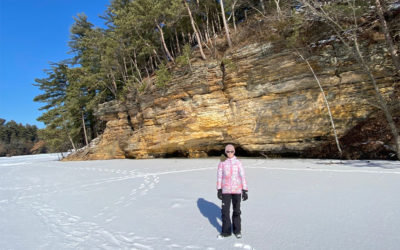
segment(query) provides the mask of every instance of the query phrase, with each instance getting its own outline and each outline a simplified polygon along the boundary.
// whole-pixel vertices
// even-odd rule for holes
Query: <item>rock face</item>
[[[112,101],[101,105],[96,115],[107,123],[104,133],[97,144],[89,149],[83,154],[70,157],[70,159],[83,159],[144,158],[172,156],[202,157],[221,154],[225,144],[233,143],[240,153],[249,155],[270,154],[306,156],[311,151],[333,141],[333,132],[320,88],[306,63],[291,51],[279,49],[270,44],[253,43],[231,52],[222,60],[192,60],[192,71],[186,68],[174,69],[172,81],[163,89],[150,91],[139,96],[137,101],[129,94],[125,102]],[[345,135],[359,124],[364,122],[379,111],[370,103],[377,104],[372,85],[352,57],[336,46],[325,45],[314,51],[309,60],[323,87],[329,103],[339,137]],[[394,79],[383,65],[374,72],[382,93],[389,99]],[[369,53],[371,61],[383,59],[373,54],[381,48],[376,44],[365,48],[365,53]]]

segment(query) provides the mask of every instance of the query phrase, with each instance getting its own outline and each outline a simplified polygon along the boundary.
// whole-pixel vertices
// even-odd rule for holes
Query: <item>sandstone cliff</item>
[[[333,144],[333,134],[325,104],[320,90],[306,63],[290,50],[281,48],[269,42],[248,42],[227,52],[222,60],[210,59],[206,61],[192,58],[192,71],[184,67],[174,67],[172,80],[165,88],[159,89],[154,88],[139,95],[129,94],[125,101],[112,101],[101,105],[96,115],[107,123],[106,128],[102,136],[93,142],[91,146],[69,157],[70,160],[77,159],[148,158],[170,156],[203,157],[213,155],[220,155],[225,144],[232,143],[238,148],[239,153],[246,155],[278,155],[312,157],[338,157]],[[391,136],[386,130],[386,124],[377,108],[373,88],[355,60],[335,41],[317,46],[309,59],[325,90],[345,155],[350,158],[390,158],[391,146]],[[392,76],[387,66],[390,63],[382,59],[383,41],[371,44],[365,44],[364,53],[370,55],[369,60],[384,62],[374,69],[380,89],[387,99],[393,98],[393,84],[399,80]],[[375,133],[362,133],[372,127],[381,131],[378,138]],[[361,154],[362,151],[371,151],[371,146],[375,154]],[[375,126],[380,122],[382,126]]]

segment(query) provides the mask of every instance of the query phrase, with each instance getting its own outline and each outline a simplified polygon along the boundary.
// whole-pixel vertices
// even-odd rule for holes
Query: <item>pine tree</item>
[[[39,133],[44,140],[48,143],[50,149],[56,151],[61,150],[61,151],[69,149],[65,143],[60,143],[66,141],[71,143],[72,148],[76,148],[71,135],[71,123],[67,116],[68,112],[66,108],[65,103],[67,96],[67,89],[69,84],[67,80],[68,66],[63,63],[52,63],[52,69],[46,70],[47,78],[39,79],[35,79],[36,84],[34,85],[39,87],[44,93],[35,97],[33,101],[46,103],[47,104],[39,109],[42,110],[46,110],[37,120],[43,122],[47,127]]]

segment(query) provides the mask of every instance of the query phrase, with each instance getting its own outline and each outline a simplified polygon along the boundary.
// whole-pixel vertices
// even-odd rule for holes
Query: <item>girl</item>
[[[244,201],[248,199],[247,191],[248,191],[244,170],[240,161],[235,156],[235,149],[233,145],[230,144],[225,147],[225,153],[227,157],[226,161],[221,161],[218,166],[217,179],[217,188],[218,192],[217,195],[220,200],[222,200],[222,231],[218,238],[229,237],[232,233],[231,223],[233,225],[233,232],[237,238],[241,238],[241,214],[240,207],[241,197]],[[233,207],[232,222],[230,218],[230,206],[231,202]]]

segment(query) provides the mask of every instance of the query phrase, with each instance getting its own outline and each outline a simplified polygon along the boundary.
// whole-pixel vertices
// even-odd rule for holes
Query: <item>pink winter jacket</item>
[[[240,161],[234,156],[233,158],[229,158],[224,161],[219,163],[218,167],[217,176],[217,189],[222,189],[222,193],[227,194],[238,194],[242,193],[242,190],[248,190],[244,170]]]

